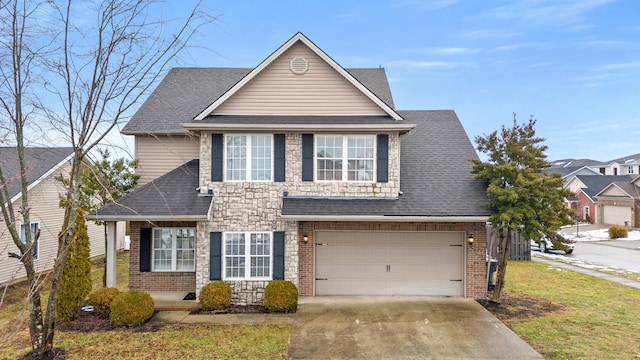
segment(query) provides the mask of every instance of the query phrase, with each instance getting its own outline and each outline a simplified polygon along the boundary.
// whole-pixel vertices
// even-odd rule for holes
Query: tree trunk
[[[496,284],[492,296],[491,301],[495,303],[501,303],[501,294],[504,286],[509,250],[511,235],[511,231],[503,224],[499,230],[498,257],[497,273],[496,280]]]

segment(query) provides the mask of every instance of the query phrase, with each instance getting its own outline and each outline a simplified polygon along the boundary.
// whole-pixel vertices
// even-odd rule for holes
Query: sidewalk
[[[248,324],[252,325],[263,324],[292,324],[294,319],[295,314],[270,314],[266,313],[254,314],[190,314],[190,311],[178,310],[176,311],[159,311],[151,318],[147,324],[151,325],[200,324],[225,325],[231,325]]]
[[[532,260],[548,264],[554,266],[578,272],[596,277],[610,281],[616,282],[633,288],[640,289],[640,281],[637,281],[593,270],[568,264],[561,262],[552,260],[538,256],[532,256]]]

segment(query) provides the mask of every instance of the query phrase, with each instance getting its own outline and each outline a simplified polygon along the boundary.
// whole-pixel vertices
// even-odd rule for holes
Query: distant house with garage
[[[260,304],[265,286],[273,279],[292,280],[303,296],[336,295],[432,295],[478,297],[486,296],[486,222],[491,214],[487,207],[486,185],[473,177],[469,160],[478,157],[454,110],[396,110],[385,71],[381,68],[344,68],[304,35],[298,32],[254,68],[173,68],[121,131],[134,137],[141,186],[123,198],[89,216],[113,224],[117,221],[131,221],[130,288],[139,290],[197,292],[210,281],[224,280],[232,285],[235,304]],[[108,281],[115,282],[115,274],[111,273]]]

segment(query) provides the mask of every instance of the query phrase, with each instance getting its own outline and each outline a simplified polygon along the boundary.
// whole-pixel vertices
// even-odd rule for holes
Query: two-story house
[[[261,303],[264,287],[273,279],[288,279],[298,286],[301,296],[334,295],[436,295],[482,297],[487,293],[485,224],[491,213],[486,206],[486,185],[474,179],[469,160],[477,154],[454,111],[396,110],[384,69],[345,69],[300,32],[296,34],[254,68],[173,68],[122,130],[124,134],[135,136],[135,150],[143,185],[128,195],[90,216],[110,223],[123,219],[131,222],[130,289],[198,292],[208,281],[223,280],[232,284],[235,303]],[[109,280],[114,283],[115,273],[109,270]]]

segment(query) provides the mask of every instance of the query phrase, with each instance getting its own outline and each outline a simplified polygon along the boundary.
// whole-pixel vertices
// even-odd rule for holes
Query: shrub
[[[79,314],[79,309],[82,304],[91,290],[91,273],[90,248],[89,238],[83,210],[79,208],[75,223],[75,228],[76,232],[70,244],[65,263],[63,269],[63,273],[60,284],[56,313],[58,319],[65,321],[76,319]]]
[[[202,306],[202,309],[206,311],[215,310],[223,310],[231,305],[232,291],[231,287],[228,283],[221,281],[215,281],[207,284],[202,288],[198,298]]]
[[[90,303],[98,313],[108,317],[111,311],[110,307],[113,300],[121,292],[116,288],[101,288],[94,291],[89,294],[89,301]]]
[[[264,294],[263,304],[269,312],[285,312],[283,313],[293,312],[297,309],[298,299],[298,290],[292,282],[285,280],[273,280],[266,286]]]
[[[614,224],[609,227],[608,229],[609,239],[626,238],[628,235],[628,231],[626,227],[619,225]]]
[[[131,326],[144,323],[153,316],[155,305],[150,295],[146,292],[134,290],[128,290],[116,296],[111,303],[110,321],[113,326]]]

